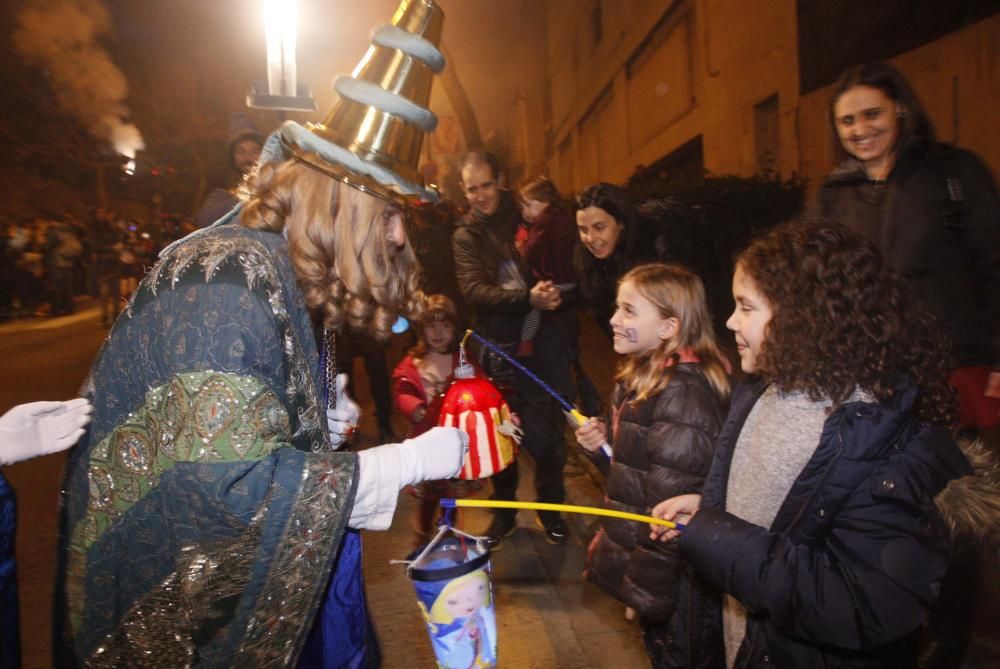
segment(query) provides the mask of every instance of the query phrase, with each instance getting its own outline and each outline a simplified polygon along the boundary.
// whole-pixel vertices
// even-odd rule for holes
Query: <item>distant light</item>
[[[401,316],[399,316],[393,325],[391,329],[393,333],[397,334],[401,334],[409,329],[409,323],[407,319]]]
[[[124,167],[124,172],[130,176],[135,174],[136,164],[134,159],[129,159]]]

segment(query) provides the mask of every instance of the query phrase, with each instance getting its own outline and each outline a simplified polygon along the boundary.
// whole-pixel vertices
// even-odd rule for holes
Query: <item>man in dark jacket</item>
[[[472,209],[458,223],[452,239],[456,276],[465,301],[473,312],[476,332],[513,353],[519,340],[522,320],[532,307],[544,310],[540,331],[535,343],[535,354],[526,364],[561,395],[572,395],[570,366],[578,335],[578,324],[572,310],[562,302],[559,291],[549,281],[540,281],[529,288],[524,279],[530,275],[514,246],[514,237],[521,220],[512,193],[501,188],[499,167],[495,156],[477,150],[466,156],[460,165],[462,184]],[[566,457],[563,433],[565,423],[559,404],[533,383],[500,359],[485,352],[483,366],[494,379],[517,390],[508,399],[513,411],[519,415],[524,433],[523,445],[536,461],[536,488],[539,502],[563,503],[565,494],[562,472]],[[516,510],[498,510],[486,534],[493,549],[516,530]],[[494,499],[511,500],[515,498],[518,474],[516,463],[493,477]],[[539,518],[551,543],[564,544],[568,537],[568,529],[558,513],[541,511]]]

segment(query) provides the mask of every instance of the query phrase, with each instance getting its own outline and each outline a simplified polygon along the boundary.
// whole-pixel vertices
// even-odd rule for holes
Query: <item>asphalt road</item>
[[[65,454],[55,454],[4,467],[4,475],[10,482],[18,499],[18,527],[16,547],[22,638],[22,658],[25,669],[50,667],[51,609],[55,568],[58,494]],[[75,398],[106,335],[106,329],[99,327],[99,314],[95,308],[70,316],[0,325],[0,414],[19,402]]]

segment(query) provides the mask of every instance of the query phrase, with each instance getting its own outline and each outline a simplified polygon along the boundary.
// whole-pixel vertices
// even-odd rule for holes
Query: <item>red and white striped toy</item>
[[[471,365],[461,364],[455,371],[455,379],[445,394],[437,425],[458,428],[466,432],[469,438],[469,449],[458,478],[466,480],[480,479],[494,475],[509,466],[516,458],[521,431],[514,423],[509,407],[502,395],[488,379],[476,376]]]

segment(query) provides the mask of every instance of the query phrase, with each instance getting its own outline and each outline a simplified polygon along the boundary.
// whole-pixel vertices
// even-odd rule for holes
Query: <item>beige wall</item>
[[[597,180],[624,181],[638,165],[652,163],[701,134],[705,168],[714,173],[750,176],[758,170],[754,106],[777,93],[777,154],[773,167],[785,177],[798,173],[816,184],[830,168],[824,116],[829,87],[799,98],[796,0],[547,0],[545,4],[551,117],[545,125],[546,149],[550,171],[562,190],[572,193]],[[1000,15],[996,15],[894,59],[927,105],[942,140],[957,142],[979,153],[996,172],[1000,164],[1000,133],[995,132],[999,68],[996,45],[1000,42]],[[595,17],[601,18],[600,41],[595,43]]]
[[[601,0],[551,0],[547,3],[552,104],[550,168],[564,190],[577,191],[597,179],[623,181],[637,165],[651,163],[702,134],[705,165],[712,172],[750,174],[756,170],[753,129],[753,106],[777,92],[780,148],[776,168],[786,174],[798,168],[795,132],[795,104],[798,96],[794,0],[651,0],[603,1],[601,12],[604,24],[601,44],[593,45],[593,9]],[[578,163],[572,170],[565,165],[570,159]]]

